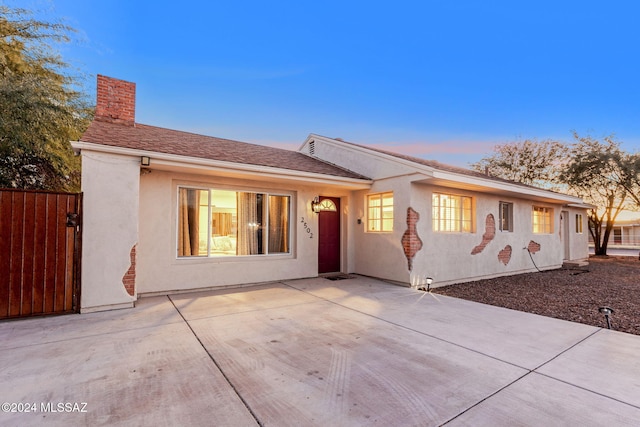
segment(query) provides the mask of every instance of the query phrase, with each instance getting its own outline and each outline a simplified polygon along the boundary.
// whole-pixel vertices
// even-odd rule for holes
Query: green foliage
[[[560,142],[551,140],[540,141],[528,139],[523,141],[504,144],[495,146],[493,154],[483,158],[478,162],[471,164],[472,169],[494,176],[513,181],[548,189],[557,189],[559,183],[558,174],[566,160],[568,148]]]
[[[632,156],[622,150],[619,143],[611,136],[604,137],[602,141],[588,135],[583,137],[574,132],[574,137],[576,141],[571,150],[571,160],[568,164],[566,169],[561,175],[561,180],[567,184],[570,190],[588,202],[598,207],[589,211],[589,229],[594,241],[596,255],[606,255],[609,238],[615,221],[621,211],[629,207],[627,202],[630,190],[633,186],[633,169]]]
[[[636,153],[627,155],[625,168],[629,179],[624,181],[625,188],[627,189],[629,197],[633,200],[636,210],[640,211],[640,153]]]
[[[32,18],[29,11],[0,6],[0,187],[8,187],[67,191],[77,191],[79,187],[79,160],[73,156],[69,141],[79,139],[91,120],[92,111],[83,93],[75,89],[78,85],[79,78],[69,72],[68,67],[54,48],[54,43],[70,41],[71,28],[63,24],[40,21]]]

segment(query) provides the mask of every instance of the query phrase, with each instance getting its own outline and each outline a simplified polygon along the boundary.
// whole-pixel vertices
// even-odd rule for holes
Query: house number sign
[[[306,221],[304,217],[301,217],[301,223],[303,228],[309,236],[310,239],[314,238],[313,237],[313,233],[309,225]]]

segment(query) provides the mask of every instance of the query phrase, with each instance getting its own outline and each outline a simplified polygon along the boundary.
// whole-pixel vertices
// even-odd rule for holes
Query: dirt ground
[[[432,289],[432,292],[488,304],[586,324],[601,327],[607,327],[604,315],[598,311],[600,307],[607,306],[613,309],[614,313],[610,316],[611,328],[615,330],[640,335],[640,260],[633,257],[598,257],[592,256],[589,261],[589,266],[572,269],[561,269],[489,279]]]

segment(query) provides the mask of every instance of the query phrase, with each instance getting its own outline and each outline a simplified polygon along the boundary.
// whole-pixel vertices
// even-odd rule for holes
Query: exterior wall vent
[[[313,140],[311,140],[308,145],[309,153],[312,156],[316,155],[315,154],[315,141]]]

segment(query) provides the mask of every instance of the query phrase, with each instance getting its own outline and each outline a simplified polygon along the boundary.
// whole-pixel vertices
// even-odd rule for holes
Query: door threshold
[[[322,277],[329,280],[335,281],[342,280],[351,279],[355,276],[348,275],[350,274],[336,273],[324,273],[319,275],[319,277]]]

